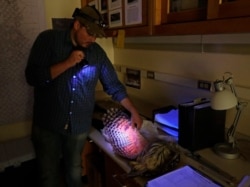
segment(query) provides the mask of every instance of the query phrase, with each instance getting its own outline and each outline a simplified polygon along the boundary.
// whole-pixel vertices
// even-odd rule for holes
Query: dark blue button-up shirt
[[[96,43],[94,43],[85,50],[87,65],[78,64],[75,66],[67,70],[56,78],[52,80],[50,72],[51,65],[58,63],[66,59],[74,48],[70,38],[70,31],[48,30],[41,33],[37,38],[32,47],[25,72],[27,82],[34,87],[34,105],[33,124],[56,132],[65,133],[69,133],[64,129],[66,124],[70,123],[70,133],[77,134],[88,131],[91,125],[91,122],[95,99],[95,88],[99,79],[102,84],[104,91],[111,96],[116,101],[120,101],[126,97],[128,97],[124,86],[119,80],[113,67],[104,50]]]

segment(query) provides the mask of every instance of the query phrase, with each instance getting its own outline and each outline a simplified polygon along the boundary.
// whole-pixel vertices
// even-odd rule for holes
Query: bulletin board
[[[45,28],[44,5],[43,6],[44,0],[5,0],[0,2],[0,41],[1,39],[0,46],[1,49],[0,58],[0,125],[15,123],[30,120],[32,116],[33,94],[33,88],[29,86],[26,82],[24,73],[30,49],[38,33]]]

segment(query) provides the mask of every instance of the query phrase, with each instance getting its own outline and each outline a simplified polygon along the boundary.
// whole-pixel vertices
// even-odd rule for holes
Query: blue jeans
[[[81,176],[82,169],[81,164],[81,155],[87,136],[87,132],[79,135],[71,135],[69,134],[65,135],[54,132],[41,128],[37,126],[33,126],[32,134],[32,138],[35,150],[37,163],[38,164],[39,184],[42,187],[60,187],[61,175],[61,157],[63,162],[65,176],[67,187],[82,187]]]

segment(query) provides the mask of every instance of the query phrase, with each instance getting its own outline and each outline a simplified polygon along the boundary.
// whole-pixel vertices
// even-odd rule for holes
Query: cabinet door
[[[233,18],[250,16],[250,0],[161,0],[162,12],[162,23],[174,23],[190,21],[197,21],[211,19]]]
[[[250,1],[248,0],[209,0],[208,3],[208,7],[207,18],[210,19],[214,19],[233,18],[250,16]]]
[[[205,0],[161,0],[161,6],[162,10],[161,15],[162,13],[161,19],[161,23],[179,23],[191,21],[197,21],[204,20],[206,19],[206,15],[207,1]]]
[[[128,178],[124,177],[125,171],[119,166],[107,155],[105,155],[105,171],[106,187],[140,187],[140,185],[132,178]]]
[[[161,8],[161,16],[160,25],[154,25],[153,35],[186,35],[209,34],[238,33],[243,33],[250,32],[250,0],[208,0],[206,1],[200,0],[197,1],[203,3],[200,5],[196,3],[196,7],[190,9],[184,10],[181,8],[172,8],[173,4],[171,3],[178,1],[182,2],[187,0],[159,0]]]
[[[85,144],[83,150],[81,154],[82,162],[82,176],[88,175],[87,174],[87,168],[86,170],[87,162],[87,157],[90,153],[91,154],[95,153],[99,151],[99,149],[92,141],[88,139]]]

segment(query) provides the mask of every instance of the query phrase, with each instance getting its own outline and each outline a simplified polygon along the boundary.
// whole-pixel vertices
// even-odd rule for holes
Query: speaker
[[[190,103],[179,104],[178,108],[179,110],[178,120],[179,126],[179,131],[178,144],[184,148],[188,149],[192,152],[201,149],[214,146],[215,144],[220,142],[224,142],[225,136],[225,122],[226,112],[224,109],[223,111],[213,110],[210,105],[210,101],[205,101],[200,103],[196,103],[188,102]]]

